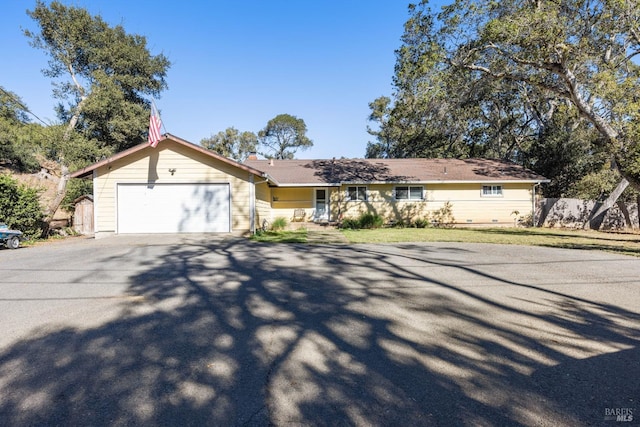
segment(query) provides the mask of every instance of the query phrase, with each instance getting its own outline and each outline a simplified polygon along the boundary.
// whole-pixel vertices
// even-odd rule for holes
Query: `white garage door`
[[[230,232],[230,193],[228,184],[119,184],[117,190],[118,233],[178,233],[201,232]]]

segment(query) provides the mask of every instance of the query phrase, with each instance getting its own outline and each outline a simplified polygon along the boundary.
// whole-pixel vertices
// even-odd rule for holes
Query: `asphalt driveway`
[[[0,420],[3,425],[597,425],[615,425],[626,416],[625,425],[638,425],[640,412],[640,259],[598,252],[481,244],[311,245],[265,245],[231,237],[189,236],[128,236],[97,240],[79,239],[0,253]]]

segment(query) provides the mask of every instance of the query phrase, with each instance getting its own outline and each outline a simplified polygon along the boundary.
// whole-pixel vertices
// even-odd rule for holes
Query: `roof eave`
[[[545,178],[546,179],[503,179],[481,180],[434,180],[380,181],[345,181],[338,183],[294,183],[290,182],[278,183],[274,178],[272,181],[277,187],[339,187],[343,185],[383,185],[406,184],[422,184],[424,185],[433,184],[513,184],[517,183],[524,184],[538,184],[551,182],[550,180]]]
[[[339,185],[350,185],[354,184],[363,185],[374,185],[407,184],[474,184],[505,183],[526,183],[530,184],[547,183],[551,180],[544,178],[546,179],[503,179],[481,180],[480,179],[474,180],[425,180],[381,181],[345,181],[340,183]]]
[[[496,183],[498,184],[509,183],[507,184],[520,183],[532,184],[547,183],[551,181],[547,179],[497,179],[483,180],[477,179],[479,180],[431,180],[418,182],[418,183],[429,184],[469,184],[474,183],[483,184],[487,184]]]
[[[341,183],[324,183],[320,182],[316,183],[294,183],[288,182],[286,183],[277,183],[278,188],[279,187],[337,187],[341,186]]]

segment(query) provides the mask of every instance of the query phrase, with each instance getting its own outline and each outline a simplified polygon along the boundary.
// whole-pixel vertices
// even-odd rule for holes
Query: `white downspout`
[[[532,226],[536,228],[536,186],[540,185],[540,182],[536,183],[534,183],[532,189]]]
[[[98,225],[98,208],[97,210],[98,202],[98,196],[97,192],[98,184],[98,180],[97,169],[94,169],[92,173],[93,200],[93,226],[94,240],[98,236],[99,232]],[[117,205],[116,207],[116,213],[117,211]],[[117,196],[116,199],[117,201]]]
[[[249,177],[250,189],[249,187],[250,192],[249,196],[250,206],[250,233],[255,234],[256,227],[255,226],[255,212],[256,208],[255,191],[254,174],[250,173]]]

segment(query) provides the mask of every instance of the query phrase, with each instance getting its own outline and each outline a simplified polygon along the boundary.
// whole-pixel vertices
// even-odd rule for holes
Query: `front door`
[[[327,189],[315,189],[315,211],[314,220],[322,220],[329,221],[328,197],[328,193]]]

